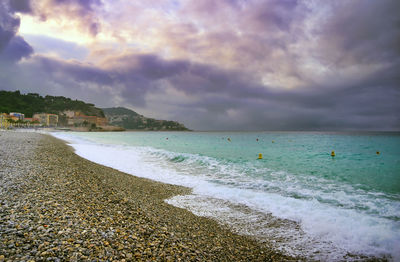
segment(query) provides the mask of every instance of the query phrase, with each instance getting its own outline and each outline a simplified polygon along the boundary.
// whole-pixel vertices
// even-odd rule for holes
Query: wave
[[[400,197],[396,195],[388,195],[377,192],[368,192],[344,183],[336,183],[323,178],[285,172],[271,169],[262,162],[238,161],[201,155],[175,152],[149,147],[136,147],[127,145],[101,144],[86,138],[63,133],[57,133],[53,136],[69,141],[78,155],[97,163],[117,169],[124,172],[162,182],[193,188],[193,195],[174,197],[166,201],[173,205],[187,209],[198,215],[211,217],[224,224],[228,225],[238,233],[250,235],[275,247],[288,254],[322,260],[352,260],[347,254],[378,256],[390,256],[394,259],[400,259]]]

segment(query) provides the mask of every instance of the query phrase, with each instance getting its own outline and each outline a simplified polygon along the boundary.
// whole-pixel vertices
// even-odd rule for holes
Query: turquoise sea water
[[[100,164],[107,165],[128,173],[168,183],[193,187],[193,195],[176,197],[166,201],[171,204],[188,209],[198,215],[209,216],[229,226],[237,232],[254,236],[262,241],[272,241],[276,247],[289,254],[324,260],[338,260],[349,259],[346,253],[375,256],[385,256],[395,260],[400,259],[400,133],[339,133],[283,132],[122,132],[118,133],[55,133],[54,135],[70,142],[78,154]],[[276,219],[282,220],[282,226],[273,229],[267,224]],[[332,149],[336,154],[335,158],[330,156]],[[257,159],[259,153],[263,154],[263,159]]]

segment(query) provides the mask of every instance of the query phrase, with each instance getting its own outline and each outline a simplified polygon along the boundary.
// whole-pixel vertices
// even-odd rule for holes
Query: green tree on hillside
[[[85,102],[77,100],[73,100],[62,96],[48,96],[43,97],[35,93],[21,94],[20,91],[16,91],[12,92],[8,91],[0,91],[0,112],[6,113],[15,112],[20,112],[25,114],[25,117],[32,117],[36,113],[41,113],[43,112],[62,115],[60,113],[66,110],[79,111],[86,115],[89,115],[101,117],[105,117],[104,112],[100,109],[95,107],[94,104],[85,103]]]

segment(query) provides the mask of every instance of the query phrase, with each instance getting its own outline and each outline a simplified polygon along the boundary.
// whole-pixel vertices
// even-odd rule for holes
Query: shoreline
[[[237,235],[211,219],[196,216],[190,212],[165,203],[164,200],[180,194],[189,194],[191,189],[161,183],[137,177],[91,162],[76,155],[71,147],[63,141],[48,135],[33,133],[2,132],[0,138],[2,145],[2,179],[7,181],[0,190],[1,201],[0,248],[0,260],[38,260],[61,261],[67,259],[72,261],[98,259],[127,261],[138,260],[150,260],[154,258],[158,260],[213,261],[282,261],[297,260],[267,248],[249,237]],[[21,162],[22,168],[11,167],[16,160]],[[11,147],[13,152],[7,152],[7,147]]]

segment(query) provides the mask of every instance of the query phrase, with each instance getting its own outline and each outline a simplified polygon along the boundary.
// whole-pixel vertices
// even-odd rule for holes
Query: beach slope
[[[191,192],[186,188],[164,184],[136,177],[93,163],[74,154],[73,150],[62,141],[49,136],[35,133],[9,132],[0,132],[0,260],[38,260],[59,261],[104,260],[135,261],[139,260],[188,261],[279,261],[292,259],[264,247],[247,237],[236,235],[209,219],[195,216],[188,211],[165,204],[164,199],[179,194],[185,194]]]

